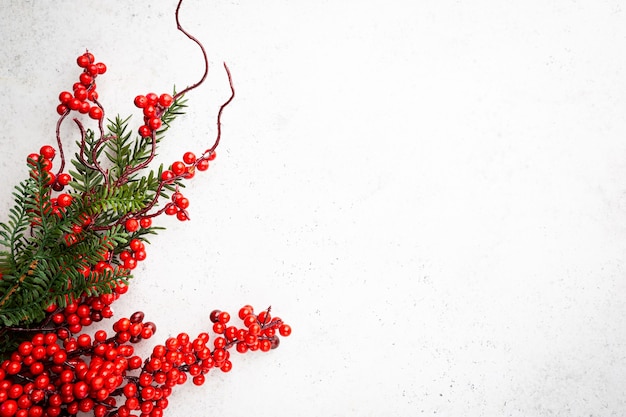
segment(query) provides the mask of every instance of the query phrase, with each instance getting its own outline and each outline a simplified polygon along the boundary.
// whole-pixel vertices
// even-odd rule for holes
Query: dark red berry
[[[219,316],[221,312],[220,310],[213,310],[210,314],[209,318],[212,323],[218,323],[219,321]]]

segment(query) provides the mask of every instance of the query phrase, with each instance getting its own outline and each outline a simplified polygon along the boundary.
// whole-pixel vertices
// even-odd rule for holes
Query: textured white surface
[[[215,165],[189,185],[191,223],[165,222],[169,229],[155,238],[128,294],[114,306],[119,317],[140,309],[160,327],[152,344],[182,330],[194,334],[207,327],[207,315],[214,307],[232,311],[249,302],[259,308],[269,305],[294,327],[294,334],[272,353],[235,357],[231,374],[214,373],[203,387],[186,386],[173,393],[166,415],[274,416],[623,416],[626,412],[625,258],[626,254],[626,14],[621,1],[450,1],[186,1],[180,16],[185,27],[205,43],[213,67],[206,85],[190,96],[190,112],[176,124],[160,154],[169,164],[187,150],[203,150],[214,134],[213,114],[229,92],[220,62],[230,64],[238,96],[223,118],[224,135]],[[73,59],[87,47],[110,68],[98,83],[101,100],[110,114],[131,114],[133,96],[153,90],[159,92],[197,80],[202,63],[195,47],[174,29],[174,2],[72,1],[3,1],[0,19],[0,140],[1,210],[8,208],[11,187],[26,174],[25,155],[54,140],[56,94],[70,87],[79,73]]]

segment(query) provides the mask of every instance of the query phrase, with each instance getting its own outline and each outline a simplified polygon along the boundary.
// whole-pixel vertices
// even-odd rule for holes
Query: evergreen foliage
[[[30,176],[15,187],[13,207],[9,209],[8,220],[0,225],[0,326],[26,328],[42,322],[46,316],[46,307],[53,305],[62,307],[82,297],[111,292],[116,285],[131,278],[130,270],[122,267],[117,255],[126,248],[131,240],[155,232],[157,227],[142,228],[129,234],[123,223],[130,218],[149,215],[148,211],[155,208],[159,197],[168,197],[180,184],[179,178],[167,184],[161,181],[162,165],[152,170],[149,165],[155,155],[156,145],[177,115],[181,115],[186,103],[179,97],[162,115],[163,127],[151,137],[142,138],[133,134],[129,127],[130,117],[110,119],[105,132],[85,130],[78,144],[79,150],[71,161],[71,181],[66,192],[72,197],[69,205],[61,207],[52,194],[49,173],[41,161],[29,158]],[[106,262],[109,267],[99,268],[98,263]],[[4,331],[0,336],[7,337]]]

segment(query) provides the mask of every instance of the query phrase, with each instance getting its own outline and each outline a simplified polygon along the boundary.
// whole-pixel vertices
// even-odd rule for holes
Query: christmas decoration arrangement
[[[169,166],[152,167],[159,144],[174,121],[186,107],[186,95],[204,82],[209,70],[207,55],[202,44],[182,27],[179,20],[180,0],[174,12],[178,30],[199,46],[205,65],[204,74],[198,82],[178,92],[140,94],[133,100],[144,120],[139,127],[131,128],[131,118],[107,118],[95,85],[108,68],[89,51],[78,56],[79,77],[71,90],[60,92],[55,145],[46,144],[26,158],[29,175],[13,191],[14,203],[0,229],[0,417],[55,417],[89,413],[97,417],[162,417],[174,387],[190,380],[196,385],[202,385],[209,370],[231,371],[231,352],[268,351],[279,346],[279,336],[288,336],[292,329],[268,309],[257,312],[248,304],[232,315],[242,320],[240,325],[233,324],[229,312],[216,310],[207,315],[212,335],[205,331],[194,338],[183,332],[158,343],[146,359],[136,355],[134,345],[155,335],[157,325],[145,319],[141,311],[113,322],[111,330],[90,331],[91,324],[113,317],[112,303],[127,292],[133,269],[147,258],[147,238],[162,228],[156,225],[159,216],[174,216],[181,221],[189,221],[189,201],[183,192],[184,182],[208,169],[220,140],[222,112],[235,96],[229,68],[224,64],[232,94],[221,106],[217,115],[217,133],[213,145],[200,154],[187,152]],[[72,121],[79,135],[73,159],[68,157],[61,135],[61,126]]]

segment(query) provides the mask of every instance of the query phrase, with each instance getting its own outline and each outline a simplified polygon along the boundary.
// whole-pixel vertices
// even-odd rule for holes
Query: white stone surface
[[[182,224],[166,219],[167,230],[155,238],[128,294],[114,306],[118,317],[141,309],[160,329],[146,348],[182,330],[194,334],[208,327],[208,313],[214,308],[234,311],[247,302],[259,308],[269,305],[294,328],[294,333],[273,352],[235,357],[231,374],[212,373],[203,387],[185,386],[173,393],[166,415],[273,416],[623,416],[626,412],[626,302],[626,53],[626,15],[621,1],[498,1],[223,1],[185,0],[180,18],[186,28],[204,42],[213,65],[206,85],[189,96],[190,113],[176,123],[159,156],[166,164],[180,158],[185,150],[201,151],[213,139],[215,110],[229,93],[221,62],[230,64],[238,96],[223,117],[224,136],[214,165],[187,187],[192,222]],[[1,209],[9,208],[11,187],[26,175],[25,155],[54,140],[58,92],[70,88],[78,74],[74,59],[87,48],[110,68],[97,82],[101,100],[109,114],[131,114],[134,95],[188,85],[201,75],[201,62],[196,47],[175,30],[173,2],[3,0],[0,18],[0,141]]]

